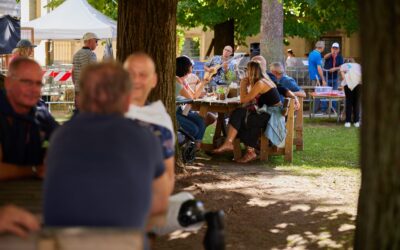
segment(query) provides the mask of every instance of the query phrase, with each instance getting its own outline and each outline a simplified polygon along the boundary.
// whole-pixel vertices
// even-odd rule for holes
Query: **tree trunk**
[[[154,59],[158,78],[158,83],[155,89],[151,93],[149,101],[161,100],[164,104],[173,121],[176,122],[175,113],[175,70],[176,64],[175,60],[176,56],[176,22],[177,0],[118,0],[118,25],[117,48],[117,59],[122,62],[132,53],[136,51],[143,51],[147,53]],[[181,171],[182,164],[179,155],[179,150],[177,147],[177,154],[176,159],[178,168],[176,168],[177,173]]]
[[[262,3],[261,32],[261,43],[260,45],[261,49],[261,53],[267,61],[267,65],[273,62],[279,62],[284,63],[283,42],[283,9],[282,0],[263,0]]]
[[[362,95],[363,119],[361,134],[361,160],[362,180],[358,208],[357,225],[355,239],[355,249],[363,250],[374,249],[400,249],[400,132],[399,128],[400,120],[400,72],[399,68],[400,62],[400,52],[398,48],[400,41],[400,1],[384,0],[380,1],[370,0],[359,0],[361,31],[360,29],[363,73],[363,91]]]
[[[233,47],[231,48],[235,48],[234,43],[234,21],[235,20],[231,19],[223,23],[218,24],[214,26],[214,55],[222,55],[223,49],[226,45],[229,45]]]
[[[158,76],[158,86],[153,90],[149,99],[153,101],[161,99],[171,116],[175,121],[175,69],[176,47],[176,22],[177,0],[149,0],[145,1],[139,0],[118,0],[118,25],[117,48],[117,59],[122,62],[134,51],[143,51],[147,53],[154,59]]]

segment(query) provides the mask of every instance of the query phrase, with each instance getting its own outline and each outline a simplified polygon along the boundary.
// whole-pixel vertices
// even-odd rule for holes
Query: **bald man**
[[[222,85],[226,83],[226,78],[225,76],[228,71],[234,71],[234,64],[230,61],[231,57],[233,54],[233,48],[228,45],[224,47],[223,51],[222,56],[214,56],[209,62],[205,63],[204,68],[205,72],[212,73],[216,69],[218,70],[217,71],[214,77],[212,78],[210,83],[213,85]]]
[[[131,100],[131,104],[129,110],[126,114],[126,117],[137,120],[141,124],[149,128],[158,138],[161,144],[163,150],[164,164],[166,169],[165,174],[168,180],[168,185],[166,188],[171,195],[174,187],[175,174],[174,176],[175,154],[175,149],[174,131],[172,121],[165,108],[162,102],[158,101],[153,103],[148,103],[147,99],[150,93],[157,85],[157,76],[154,62],[150,56],[142,52],[138,52],[129,56],[124,63],[124,67],[129,73],[132,85]]]

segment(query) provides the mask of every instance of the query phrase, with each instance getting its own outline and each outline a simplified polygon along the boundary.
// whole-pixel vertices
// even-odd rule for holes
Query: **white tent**
[[[15,0],[0,0],[0,16],[7,15],[9,15],[15,17],[20,17],[20,4],[17,4]]]
[[[100,38],[116,38],[117,30],[117,24],[115,21],[104,15],[91,6],[86,0],[66,0],[65,2],[45,16],[38,18],[26,23],[22,23],[21,27],[29,27],[34,29],[35,40],[43,40],[47,39],[60,40],[81,39],[86,32],[93,32]]]

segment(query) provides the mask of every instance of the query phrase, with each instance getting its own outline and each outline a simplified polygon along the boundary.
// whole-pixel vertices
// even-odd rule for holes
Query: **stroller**
[[[181,127],[179,126],[177,133],[177,139],[179,147],[180,147],[182,160],[185,163],[191,163],[195,160],[196,154],[196,146],[195,139]],[[181,100],[176,100],[176,104],[178,107],[182,105],[191,103],[193,101],[190,99],[179,99]]]

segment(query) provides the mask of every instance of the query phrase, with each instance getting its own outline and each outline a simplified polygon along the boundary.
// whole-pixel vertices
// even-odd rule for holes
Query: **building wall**
[[[204,31],[203,31],[201,27],[197,27],[197,28],[188,29],[184,29],[185,34],[185,38],[188,38],[199,37],[200,43],[200,60],[204,60],[207,51],[211,43],[214,36],[214,32],[210,30]],[[180,56],[178,49],[177,50],[177,56]],[[179,41],[177,39],[177,46],[179,45]],[[212,53],[213,55],[213,50]]]
[[[342,45],[341,52],[344,57],[353,57],[357,60],[360,56],[359,35],[358,33],[353,34],[349,37],[343,32],[338,31],[336,32],[331,32],[326,34],[327,37],[341,37],[341,41]],[[297,57],[305,57],[305,54],[313,50],[314,46],[313,43],[303,38],[297,37],[288,37],[289,45],[285,46],[282,53],[286,54],[287,49],[291,48]],[[214,35],[212,31],[203,32],[201,28],[196,28],[194,29],[190,29],[185,31],[185,37],[197,36],[202,37],[200,45],[200,52],[201,60],[208,60],[205,58],[206,52],[210,45]],[[242,45],[235,48],[235,52],[240,53],[249,53],[249,48],[250,43],[257,42],[261,41],[259,33],[258,35],[249,37],[246,40],[246,46]],[[213,52],[212,50],[211,56],[213,56]]]
[[[53,46],[54,52],[54,59],[53,57],[54,64],[58,65],[63,64],[72,64],[72,59],[74,54],[83,46],[83,42],[78,40],[72,41],[67,40],[65,41],[53,41],[54,47]],[[95,51],[94,51],[97,57],[98,61],[101,61],[103,57],[105,44],[102,40],[100,40],[97,47]],[[116,57],[116,41],[113,41],[113,49],[114,57]]]

